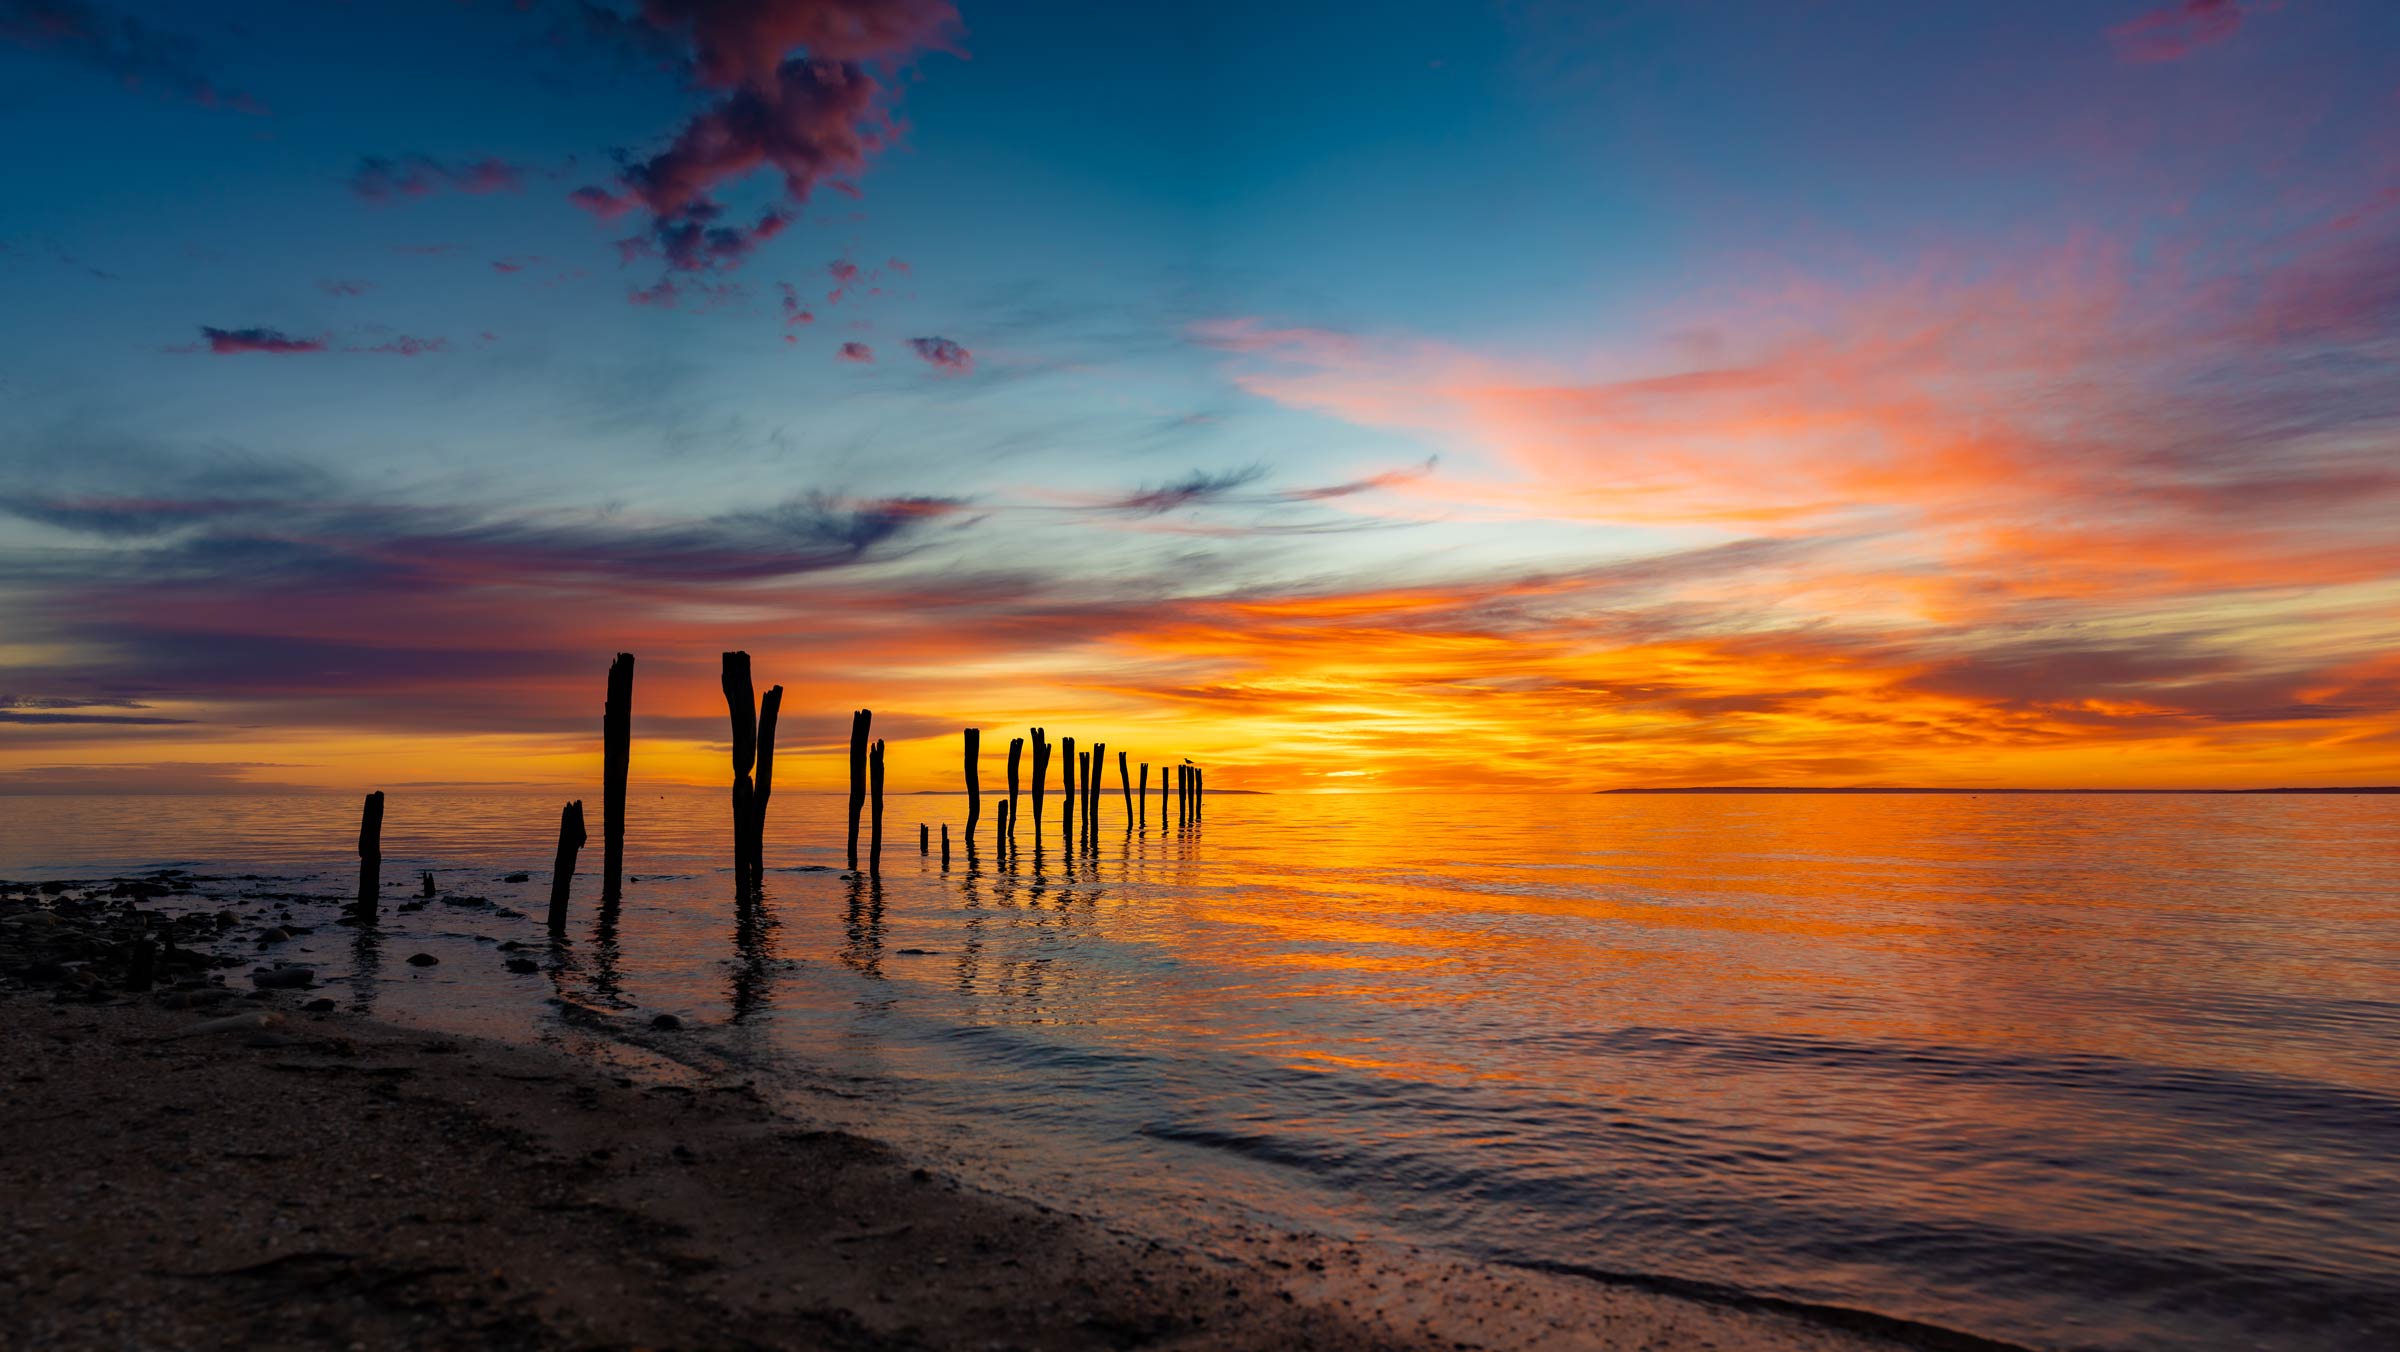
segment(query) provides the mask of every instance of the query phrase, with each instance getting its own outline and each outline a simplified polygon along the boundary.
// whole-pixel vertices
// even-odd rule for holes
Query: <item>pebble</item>
[[[519,957],[509,959],[505,964],[508,971],[521,974],[529,974],[539,971],[539,963],[532,959]]]
[[[405,961],[411,966],[426,967],[438,964],[440,960],[435,956],[428,953],[419,952],[408,957]]]
[[[668,1030],[679,1029],[684,1025],[678,1016],[663,1013],[654,1017],[651,1021],[651,1026],[657,1029]]]

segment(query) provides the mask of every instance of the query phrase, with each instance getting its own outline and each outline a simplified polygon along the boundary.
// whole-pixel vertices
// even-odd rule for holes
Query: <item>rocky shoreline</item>
[[[1260,1231],[1208,1239],[1144,1234],[947,1178],[875,1141],[809,1124],[771,1106],[745,1082],[656,1083],[559,1051],[429,1034],[344,1013],[297,977],[230,985],[237,943],[270,951],[293,923],[270,892],[225,898],[186,874],[92,883],[0,884],[0,1191],[14,1200],[0,1220],[0,1344],[11,1348],[408,1347],[587,1348],[1853,1348],[1901,1345],[1801,1318],[1317,1236]]]

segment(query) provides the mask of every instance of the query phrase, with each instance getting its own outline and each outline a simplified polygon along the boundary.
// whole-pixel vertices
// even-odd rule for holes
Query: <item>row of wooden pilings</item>
[[[771,797],[775,735],[783,691],[779,684],[756,696],[748,652],[723,653],[721,680],[731,722],[733,858],[737,889],[756,890],[763,876],[766,812]],[[1062,849],[1071,849],[1079,824],[1088,850],[1097,836],[1107,763],[1104,741],[1079,753],[1071,736],[1053,744],[1042,727],[1030,728],[1032,755],[1030,791],[1035,849],[1041,851],[1045,792],[1054,751],[1059,762],[1062,798],[1058,822]],[[621,899],[626,790],[630,760],[633,654],[617,653],[609,669],[603,717],[603,907],[614,907]],[[860,831],[862,810],[867,818],[866,876],[879,877],[884,835],[885,743],[871,737],[872,711],[853,712],[848,760],[847,863],[853,874],[861,871]],[[587,841],[582,800],[573,800],[562,808],[547,921],[553,930],[564,930],[577,857]],[[1188,760],[1158,769],[1158,806],[1162,827],[1173,814],[1185,826],[1198,821],[1205,803],[1205,772]],[[358,846],[360,872],[357,905],[370,915],[379,903],[384,794],[366,794]],[[1011,738],[1006,763],[1007,797],[997,804],[993,847],[1004,860],[1017,853],[1025,738]],[[983,804],[980,777],[981,729],[964,728],[965,851],[973,861]],[[1118,751],[1117,768],[1128,828],[1147,825],[1151,764],[1140,762],[1138,791],[1127,752]],[[949,823],[940,831],[941,867],[949,868],[952,847]],[[920,822],[920,854],[932,851],[931,828]]]

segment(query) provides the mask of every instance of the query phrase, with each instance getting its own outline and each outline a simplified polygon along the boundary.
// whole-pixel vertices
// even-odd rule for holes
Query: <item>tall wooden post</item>
[[[1118,761],[1121,795],[1123,799],[1126,826],[1130,829],[1135,823],[1136,814],[1132,790],[1132,784],[1127,753],[1120,750]]]
[[[752,887],[763,886],[763,836],[767,810],[772,788],[772,770],[775,734],[783,688],[776,684],[768,690],[760,701],[756,738],[756,767],[753,791],[753,818],[749,839],[750,855],[747,864]]]
[[[880,877],[880,857],[883,835],[884,795],[884,742],[879,739],[873,743],[869,756],[869,770],[871,786],[871,827],[869,861],[869,873],[871,877]]]
[[[754,765],[756,728],[754,691],[751,677],[749,656],[746,651],[729,651],[722,654],[721,684],[728,708],[731,732],[731,756],[733,769],[732,806],[734,825],[734,861],[737,890],[745,885],[750,856],[748,838],[755,821],[751,772]]]
[[[1007,762],[1007,797],[1005,815],[1000,822],[1000,830],[1009,848],[1014,849],[1017,818],[1020,762],[1025,743],[1023,738],[1011,738]]]
[[[1169,799],[1170,767],[1162,764],[1160,768],[1159,781],[1161,804],[1161,823],[1163,832],[1169,820]]]
[[[1062,798],[1061,825],[1062,835],[1061,850],[1072,853],[1074,836],[1074,820],[1079,810],[1077,799],[1077,752],[1074,737],[1062,737],[1060,741],[1061,755]]]
[[[1106,765],[1104,742],[1095,741],[1092,746],[1088,772],[1085,783],[1084,828],[1088,850],[1097,831],[1098,819],[1099,791],[1104,784]]]
[[[981,811],[979,775],[980,733],[979,728],[965,728],[964,733],[964,771],[968,800],[968,807],[965,831],[965,848],[971,859],[974,855],[976,831]]]
[[[949,826],[946,822],[942,824],[941,853],[941,865],[942,871],[947,872],[951,864],[951,846]]]
[[[571,887],[578,853],[587,841],[582,801],[576,800],[567,803],[562,810],[552,878],[547,927],[555,934],[563,932],[566,926]]]
[[[1043,728],[1031,728],[1033,756],[1031,794],[1032,808],[1035,817],[1037,858],[1042,844],[1043,802],[1047,767],[1051,758],[1052,750]]]
[[[1140,765],[1140,789],[1135,801],[1138,806],[1139,816],[1138,824],[1146,828],[1147,796],[1150,774],[1150,765],[1146,762]]]
[[[377,791],[365,795],[357,849],[360,861],[360,872],[357,905],[361,911],[371,916],[379,905],[381,852],[380,835],[384,812],[384,793]]]
[[[613,903],[621,897],[626,798],[629,764],[632,685],[635,655],[618,652],[609,667],[603,723],[604,760],[603,773],[604,855],[603,904]]]
[[[848,868],[855,873],[858,868],[858,839],[860,812],[866,798],[867,758],[868,739],[871,726],[871,710],[862,709],[854,711],[849,752],[849,787],[847,849]]]

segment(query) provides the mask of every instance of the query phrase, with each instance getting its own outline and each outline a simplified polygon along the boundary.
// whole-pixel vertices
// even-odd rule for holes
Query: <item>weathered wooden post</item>
[[[380,834],[384,812],[384,793],[377,791],[365,795],[358,845],[360,873],[357,903],[360,910],[371,916],[378,907],[380,887]]]
[[[1150,774],[1150,765],[1146,762],[1140,765],[1140,789],[1135,801],[1138,806],[1139,817],[1138,824],[1146,828],[1147,796]]]
[[[609,667],[603,723],[604,760],[603,775],[604,857],[603,904],[613,903],[621,897],[625,815],[630,745],[630,721],[634,654],[618,652]]]
[[[1161,823],[1163,832],[1169,820],[1169,767],[1162,764],[1160,770],[1159,781],[1161,800]]]
[[[1118,761],[1121,795],[1123,799],[1126,826],[1130,830],[1135,824],[1136,813],[1132,790],[1132,782],[1128,767],[1129,763],[1127,753],[1120,750]]]
[[[1031,797],[1036,823],[1036,838],[1037,858],[1042,844],[1043,800],[1047,770],[1052,750],[1043,728],[1031,728],[1033,755]]]
[[[566,926],[570,893],[578,852],[587,841],[582,802],[576,799],[567,803],[562,810],[551,884],[548,927],[554,934],[563,933]]]
[[[1011,738],[1007,763],[1007,798],[1004,815],[1001,820],[1000,830],[1008,846],[1013,850],[1016,831],[1020,760],[1025,743],[1023,738]]]
[[[1104,786],[1106,763],[1106,743],[1096,740],[1092,747],[1088,774],[1085,781],[1084,826],[1087,848],[1091,847],[1098,825],[1099,790]]]
[[[1074,737],[1062,737],[1060,741],[1061,753],[1062,799],[1061,823],[1062,835],[1061,850],[1072,853],[1074,836],[1073,829],[1074,819],[1080,809],[1077,797],[1077,751]]]
[[[980,815],[979,756],[980,752],[980,728],[965,728],[964,733],[964,770],[968,801],[968,807],[964,843],[970,859],[974,855],[976,830]]]
[[[869,756],[869,770],[871,786],[871,828],[869,862],[869,877],[880,877],[880,853],[882,848],[884,804],[884,742],[879,739],[873,743]]]
[[[722,654],[721,684],[729,712],[733,773],[732,798],[734,824],[734,860],[737,892],[745,883],[750,857],[748,835],[755,821],[751,775],[755,757],[756,718],[749,655],[744,651],[729,651]]]
[[[949,826],[946,822],[942,825],[941,852],[941,865],[942,871],[947,872],[951,864],[951,846]]]
[[[921,856],[929,854],[929,827],[926,823],[920,822],[920,852]]]
[[[866,796],[866,771],[868,736],[871,726],[871,710],[862,709],[854,711],[849,754],[849,788],[847,850],[848,868],[855,873],[858,868],[858,837],[860,813]]]
[[[749,839],[750,854],[747,866],[752,887],[763,887],[763,839],[765,819],[772,788],[772,768],[776,727],[783,688],[776,684],[768,690],[760,702],[756,735],[756,768],[753,789],[753,819]]]

